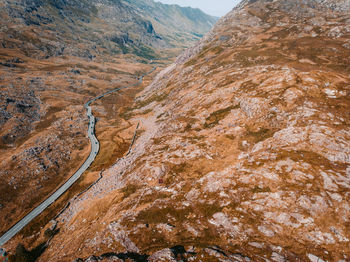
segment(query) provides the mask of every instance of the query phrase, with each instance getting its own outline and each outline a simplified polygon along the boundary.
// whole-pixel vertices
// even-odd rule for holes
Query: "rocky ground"
[[[177,62],[159,73],[155,79],[139,96],[133,107],[122,109],[122,116],[132,125],[141,122],[136,142],[128,156],[118,157],[114,164],[102,172],[103,178],[87,192],[75,199],[57,219],[59,231],[38,261],[266,261],[350,261],[350,205],[350,133],[349,124],[350,100],[350,49],[349,6],[347,1],[294,1],[290,0],[270,1],[251,1],[242,2],[236,9],[220,20],[213,30],[195,47],[190,49],[178,58]],[[40,242],[28,241],[27,248],[31,249]],[[16,246],[18,239],[7,244],[10,249]]]
[[[346,1],[281,1],[246,1],[220,21],[215,27],[196,47],[189,50],[174,64],[161,72],[139,97],[129,115],[131,123],[141,122],[139,134],[131,154],[121,159],[103,172],[103,179],[83,195],[73,201],[70,207],[58,218],[60,230],[39,261],[122,261],[126,259],[140,261],[233,261],[349,261],[350,221],[349,191],[350,185],[349,72],[350,40],[349,11]]]
[[[58,1],[36,0],[0,0],[0,158],[0,235],[73,174],[89,153],[89,143],[86,137],[87,121],[83,104],[87,99],[109,90],[136,82],[138,76],[152,68],[148,63],[150,59],[158,60],[166,50],[166,62],[175,57],[183,47],[199,39],[201,35],[208,31],[217,19],[197,10],[165,5],[151,1],[86,1],[66,0]],[[115,115],[122,114],[128,115],[128,106],[140,89],[134,88],[123,92],[117,97],[112,95],[102,103],[97,103],[96,107],[98,119],[97,132],[102,143],[101,154],[92,170],[97,172],[115,162],[128,148],[135,126]],[[178,23],[171,23],[166,31],[166,26],[170,20],[178,20]],[[146,8],[150,11],[146,14],[142,11]]]
[[[16,67],[1,66],[0,102],[1,106],[1,136],[0,177],[2,182],[0,186],[1,221],[0,231],[3,232],[22,217],[34,206],[61,184],[78,169],[89,153],[89,141],[86,136],[87,122],[86,111],[83,106],[83,102],[108,90],[137,82],[136,76],[148,70],[153,66],[135,62],[127,58],[111,60],[110,62],[97,60],[93,62],[73,57],[69,59],[54,58],[46,61],[31,59],[24,56],[20,59],[12,57],[13,53],[2,53],[3,60],[8,61],[19,60],[23,63],[15,63]],[[102,141],[108,140],[110,145],[101,151],[106,159],[99,161],[99,169],[109,163],[113,162],[113,153],[114,159],[126,150],[130,142],[130,134],[118,134],[122,131],[131,127],[125,124],[120,124],[117,118],[109,112],[112,106],[116,110],[122,108],[126,102],[131,99],[135,90],[128,94],[121,95],[117,100],[114,96],[109,97],[105,104],[98,106],[96,114],[100,121],[97,125],[98,129],[97,133]]]
[[[59,187],[75,172],[88,156],[90,148],[86,133],[88,122],[83,104],[89,99],[109,90],[137,83],[137,77],[152,69],[153,65],[147,63],[155,60],[160,68],[174,59],[184,47],[192,44],[211,28],[217,19],[208,15],[197,9],[165,5],[151,1],[114,1],[106,0],[90,1],[62,0],[58,1],[38,0],[0,0],[0,180],[0,234],[2,234]],[[128,119],[132,116],[130,107],[136,95],[143,87],[139,86],[123,90],[93,104],[94,114],[97,118],[96,133],[101,145],[100,153],[91,167],[77,183],[62,197],[21,232],[23,233],[11,243],[23,242],[27,247],[37,241],[37,232],[62,209],[71,198],[83,190],[96,180],[101,171],[109,167],[128,151],[137,123]],[[16,252],[25,252],[24,246],[20,246]]]

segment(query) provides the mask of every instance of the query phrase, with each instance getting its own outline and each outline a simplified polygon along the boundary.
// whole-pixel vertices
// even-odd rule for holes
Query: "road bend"
[[[66,191],[72,186],[91,165],[94,161],[98,153],[100,148],[100,144],[95,134],[95,128],[96,120],[94,116],[90,105],[97,100],[101,99],[106,96],[120,90],[136,86],[142,83],[143,77],[150,74],[157,69],[154,67],[151,71],[139,77],[138,82],[135,84],[111,90],[92,99],[87,102],[84,106],[86,108],[89,121],[88,129],[87,134],[90,140],[91,144],[91,149],[90,153],[88,157],[78,170],[58,189],[38,206],[29,213],[8,230],[5,234],[0,237],[0,247],[8,241],[20,231],[54,202]]]

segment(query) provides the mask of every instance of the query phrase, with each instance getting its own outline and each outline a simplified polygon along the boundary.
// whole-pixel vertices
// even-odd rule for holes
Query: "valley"
[[[148,64],[151,58],[157,58],[157,63],[161,67],[168,63],[187,45],[193,43],[210,28],[210,23],[214,23],[216,19],[196,10],[171,7],[178,12],[175,16],[182,20],[180,32],[178,24],[165,31],[164,24],[168,16],[156,18],[156,10],[160,8],[169,9],[161,4],[153,4],[147,8],[154,13],[146,16],[141,15],[142,3],[124,1],[86,2],[82,8],[80,1],[62,1],[54,3],[49,1],[0,1],[1,38],[0,53],[0,121],[1,125],[0,136],[0,179],[0,231],[1,235],[45,199],[64,184],[78,169],[88,157],[90,152],[90,144],[86,134],[88,122],[84,105],[88,100],[112,89],[137,84],[140,76],[151,70],[154,66]],[[96,102],[93,107],[96,117],[96,134],[101,144],[100,154],[86,173],[69,191],[23,231],[24,235],[34,232],[51,219],[66,204],[70,197],[90,185],[101,170],[110,166],[128,151],[137,124],[128,121],[126,116],[136,94],[142,89],[142,85],[122,90],[117,95],[112,94],[105,99],[104,103]],[[204,22],[202,27],[197,25],[198,21],[191,21],[196,17]],[[186,12],[193,12],[189,18]],[[104,35],[108,30],[111,35]]]
[[[189,10],[178,11],[177,6],[167,6],[151,1],[99,1],[82,10],[85,15],[70,16],[79,26],[76,36],[60,35],[60,43],[66,44],[62,54],[53,53],[48,57],[43,56],[49,52],[31,45],[38,52],[33,56],[27,54],[29,43],[18,43],[20,37],[11,38],[6,30],[5,48],[0,46],[1,67],[1,137],[0,176],[5,182],[0,184],[1,199],[1,228],[3,232],[73,174],[88,156],[91,147],[85,133],[88,125],[84,104],[92,98],[114,89],[136,84],[139,76],[158,68],[143,78],[143,84],[120,90],[90,104],[96,120],[95,132],[100,144],[100,151],[90,168],[63,196],[3,246],[9,252],[9,261],[73,261],[80,262],[103,261],[228,261],[276,261],[349,262],[350,222],[350,114],[350,2],[346,0],[244,0],[220,20],[196,14],[193,24],[187,20]],[[41,9],[67,14],[73,12],[71,0],[60,7],[38,3]],[[114,31],[118,24],[122,37],[116,42],[105,36]],[[94,49],[95,38],[82,40],[92,30],[99,40]],[[37,34],[30,23],[22,32]],[[27,19],[38,19],[35,9]],[[118,8],[121,20],[112,18]],[[199,26],[200,32],[193,33],[193,25]],[[203,25],[216,23],[211,29]]]

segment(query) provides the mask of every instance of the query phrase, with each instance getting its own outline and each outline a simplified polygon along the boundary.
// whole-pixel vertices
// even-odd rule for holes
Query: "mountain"
[[[40,261],[69,260],[80,257],[75,261],[119,261],[123,258],[132,258],[137,261],[194,261],[348,261],[350,252],[349,245],[350,131],[349,126],[350,96],[350,15],[348,1],[246,0],[220,20],[209,34],[179,57],[176,62],[158,74],[154,81],[139,95],[128,121],[140,123],[140,132],[131,153],[103,172],[103,179],[78,199],[72,201],[70,206],[57,220],[60,231],[53,239]]]
[[[348,261],[350,252],[350,208],[349,204],[350,172],[350,63],[350,14],[348,1],[318,0],[246,0],[219,21],[201,41],[178,57],[177,61],[158,74],[152,83],[139,93],[135,102],[127,111],[127,122],[135,124],[140,123],[140,128],[130,154],[121,158],[110,167],[102,170],[103,178],[82,195],[70,201],[70,206],[56,219],[59,230],[38,261],[120,261],[128,259],[136,261]],[[38,240],[22,237],[28,249],[32,249],[45,239],[43,233],[53,222],[44,227]]]
[[[195,9],[188,7],[181,7],[177,5],[165,5],[159,2],[154,2],[150,0],[137,1],[137,5],[133,8],[137,8],[139,12],[149,19],[160,34],[170,43],[177,45],[182,41],[184,44],[195,37],[195,41],[200,38],[211,29],[218,19],[219,18],[208,16],[199,9]],[[132,5],[133,1],[127,1]],[[172,33],[176,31],[176,34]]]
[[[162,66],[175,58],[181,50],[193,44],[213,26],[217,19],[195,9],[164,5],[153,1],[99,0],[0,0],[0,197],[0,234],[4,233],[21,218],[46,198],[76,171],[88,156],[90,147],[86,132],[88,121],[84,104],[88,100],[112,89],[136,84],[140,76],[153,68],[151,58]],[[110,96],[100,103],[96,102],[93,106],[94,113],[98,118],[96,133],[102,145],[101,150],[94,164],[74,188],[58,201],[56,209],[64,205],[71,195],[90,184],[100,171],[111,165],[128,150],[136,126],[121,117],[126,113],[135,96],[142,89],[142,85]],[[53,218],[45,215],[43,220]]]
[[[17,47],[24,51],[26,55],[44,57],[64,55],[74,55],[91,59],[96,56],[105,54],[132,53],[145,58],[154,58],[159,54],[156,49],[163,49],[169,47],[182,47],[190,45],[196,41],[211,28],[217,19],[205,14],[198,9],[187,8],[166,5],[149,0],[145,1],[127,0],[94,0],[90,1],[64,0],[55,1],[45,0],[13,0],[9,1],[1,0],[0,5],[1,9],[0,18],[2,26],[1,31],[1,46],[11,48]]]

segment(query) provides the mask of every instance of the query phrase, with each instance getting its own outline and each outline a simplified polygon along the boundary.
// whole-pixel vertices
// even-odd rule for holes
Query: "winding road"
[[[64,184],[56,191],[38,206],[29,213],[12,227],[3,235],[0,238],[0,246],[4,245],[8,241],[35,218],[45,210],[49,206],[54,202],[66,191],[79,179],[84,172],[88,169],[95,159],[98,153],[100,148],[100,144],[98,140],[95,135],[95,128],[96,120],[92,113],[91,104],[97,100],[102,98],[110,94],[126,88],[134,87],[142,83],[143,77],[149,74],[156,70],[155,66],[151,71],[139,77],[139,81],[135,84],[111,90],[92,99],[87,102],[84,106],[86,108],[89,121],[88,129],[87,133],[91,143],[91,151],[89,156],[82,165],[68,180],[65,184]]]

